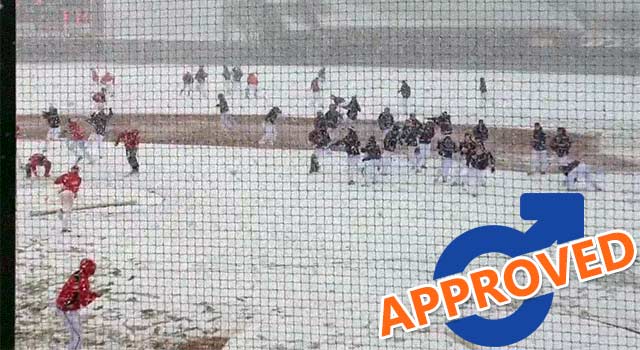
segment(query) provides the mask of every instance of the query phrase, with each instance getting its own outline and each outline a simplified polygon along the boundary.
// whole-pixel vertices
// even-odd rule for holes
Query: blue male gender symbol
[[[436,280],[452,275],[462,273],[471,261],[477,257],[490,253],[501,253],[511,257],[515,257],[547,248],[553,245],[556,241],[561,244],[584,237],[584,197],[577,193],[526,193],[520,197],[520,217],[525,220],[537,220],[535,224],[525,233],[509,227],[493,225],[483,226],[467,231],[455,239],[446,247],[436,265],[434,276]],[[460,337],[472,343],[482,346],[497,347],[510,345],[528,337],[542,324],[551,307],[554,293],[549,293],[524,301],[516,311],[507,317],[499,319],[489,319],[476,315],[469,316],[448,322],[447,326]]]

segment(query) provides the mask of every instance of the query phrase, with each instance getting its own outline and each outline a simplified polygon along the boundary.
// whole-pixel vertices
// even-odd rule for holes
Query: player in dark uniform
[[[477,142],[485,143],[488,140],[489,136],[488,128],[487,128],[482,119],[480,119],[477,124],[473,129],[473,136]]]
[[[392,128],[388,131],[384,137],[383,144],[384,152],[384,156],[382,161],[383,175],[387,175],[391,174],[393,162],[393,156],[395,153],[397,145],[400,140],[401,134],[400,123],[392,124]]]
[[[223,88],[225,93],[229,93],[230,92],[232,88],[231,77],[231,73],[227,65],[224,65],[222,74],[223,78]]]
[[[352,96],[350,102],[346,105],[341,108],[343,108],[347,110],[347,114],[348,120],[352,121],[356,121],[359,112],[361,112],[361,108],[356,96]]]
[[[347,163],[349,179],[348,184],[350,185],[354,184],[358,176],[358,174],[362,174],[361,162],[360,141],[358,135],[353,127],[349,127],[347,135],[340,141],[336,144],[342,144],[347,155]]]
[[[534,127],[533,136],[531,142],[532,149],[532,153],[531,170],[529,174],[534,174],[536,173],[545,174],[547,170],[548,166],[547,150],[546,139],[546,135],[540,123],[535,122]]]
[[[337,105],[331,104],[328,111],[325,113],[324,118],[328,131],[332,139],[338,139],[338,134],[339,136],[338,130],[339,124],[341,124],[343,117],[341,113],[337,109]]]
[[[378,125],[380,129],[383,133],[383,137],[386,137],[387,134],[391,129],[394,125],[395,121],[394,122],[394,117],[391,113],[389,107],[386,107],[383,112],[379,115],[378,120]]]
[[[92,113],[89,119],[88,118],[88,123],[93,126],[94,130],[90,135],[88,139],[90,146],[91,154],[96,156],[101,160],[101,145],[104,140],[106,133],[106,129],[109,121],[113,116],[112,108],[108,108],[108,113],[103,110],[96,112]]]
[[[320,160],[326,155],[330,152],[329,148],[331,141],[331,139],[323,122],[318,122],[314,129],[309,133],[308,138],[309,142],[314,146],[314,151],[311,157],[311,163],[309,172],[310,174],[315,173],[320,171]],[[321,113],[319,115],[323,117]]]
[[[445,111],[438,116],[434,118],[429,118],[432,120],[437,124],[441,135],[448,135],[452,133],[453,129],[451,121],[451,116],[447,113],[449,112]]]
[[[409,99],[411,96],[411,89],[406,80],[402,80],[400,89],[398,91],[402,98],[402,105],[404,112],[404,114],[409,114]]]
[[[60,129],[61,119],[57,109],[52,105],[50,105],[48,110],[42,112],[42,116],[47,122],[49,129],[46,138],[45,152],[48,147],[48,141],[60,140]]]
[[[263,126],[264,128],[264,135],[258,144],[263,144],[268,143],[269,145],[273,145],[277,137],[276,121],[282,114],[282,110],[278,107],[273,107],[264,118]]]
[[[477,190],[478,186],[486,186],[486,172],[490,167],[491,173],[495,173],[495,160],[491,152],[487,150],[481,142],[478,147],[478,148],[470,158],[470,175],[468,181],[465,182],[471,188],[470,192],[474,197],[477,196]]]
[[[432,121],[428,121],[422,124],[420,131],[418,140],[419,144],[418,146],[420,155],[419,160],[419,166],[424,169],[426,169],[426,162],[430,155],[431,149],[431,143],[435,135],[435,125]]]
[[[204,66],[200,65],[198,70],[195,75],[195,80],[197,83],[197,88],[201,95],[204,89],[205,93],[207,92],[206,83],[206,81],[208,77],[208,73],[205,71]]]
[[[589,166],[582,162],[577,160],[574,160],[565,166],[561,166],[561,171],[566,177],[566,186],[568,191],[575,191],[577,188],[576,184],[580,182],[584,182],[588,190],[602,191],[602,188],[598,184],[594,177],[595,173]]]
[[[326,69],[327,68],[323,67],[319,70],[317,77],[321,80],[320,81],[324,82],[326,79]]]
[[[183,75],[182,79],[183,81],[183,89],[179,92],[181,96],[185,91],[189,97],[190,95],[193,87],[194,79],[193,75],[188,71]]]
[[[446,135],[443,139],[438,142],[437,149],[439,154],[442,158],[441,169],[441,174],[442,182],[446,183],[452,175],[453,162],[454,162],[453,158],[454,154],[457,150],[457,145],[453,140],[450,135]]]
[[[221,125],[222,123],[223,128],[228,129],[233,126],[234,122],[231,119],[229,106],[224,95],[225,94],[220,93],[219,95],[218,93],[218,104],[216,104],[216,107],[218,107],[220,111]]]
[[[338,107],[343,108],[346,101],[345,99],[339,96],[336,96],[332,94],[331,96],[330,94],[330,98],[332,102],[332,103]]]
[[[244,74],[239,66],[234,66],[232,70],[232,76],[234,88],[234,90],[238,92],[239,93],[241,93],[243,89],[243,85],[242,78]]]
[[[417,120],[416,115],[412,113],[404,124],[402,130],[400,139],[402,144],[407,147],[406,154],[408,162],[415,172],[419,169],[419,165],[420,151],[418,147],[418,139],[420,135],[421,123]]]
[[[377,176],[380,171],[382,154],[381,150],[376,141],[375,136],[371,136],[369,139],[367,144],[360,150],[366,155],[362,160],[364,164],[365,185],[369,182],[376,184],[377,180]]]
[[[565,166],[569,163],[568,156],[570,149],[572,145],[572,140],[568,135],[566,129],[562,127],[557,128],[557,133],[552,140],[550,147],[556,154],[558,158],[558,163],[560,167]]]

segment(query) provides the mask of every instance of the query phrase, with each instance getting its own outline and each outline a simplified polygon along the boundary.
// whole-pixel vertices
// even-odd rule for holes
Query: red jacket
[[[106,72],[102,77],[100,80],[100,83],[104,85],[111,84],[115,84],[115,78],[110,72]]]
[[[78,193],[82,180],[78,174],[73,172],[69,172],[69,173],[62,175],[55,180],[53,184],[59,184],[63,186],[63,191],[68,190],[76,194]]]
[[[119,134],[116,140],[115,146],[116,145],[117,146],[122,140],[125,145],[125,149],[132,149],[137,148],[140,141],[139,131],[137,130],[132,130],[128,131],[125,131]]]
[[[71,139],[74,141],[78,141],[86,139],[85,138],[85,134],[83,129],[78,122],[70,121],[68,123],[68,127],[72,135],[71,134]]]
[[[249,86],[250,85],[257,86],[259,82],[258,81],[258,77],[256,73],[250,73],[247,78],[247,82]]]
[[[100,79],[100,78],[96,70],[95,69],[91,69],[92,79],[93,82],[98,83]]]
[[[87,306],[96,299],[99,295],[90,289],[89,277],[93,274],[88,271],[81,269],[72,274],[62,288],[56,300],[56,306],[63,311],[75,311]]]

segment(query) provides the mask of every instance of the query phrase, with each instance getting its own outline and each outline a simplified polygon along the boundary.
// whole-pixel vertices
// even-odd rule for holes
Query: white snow
[[[76,205],[136,199],[138,206],[76,212],[72,218],[77,228],[70,234],[60,235],[55,215],[36,219],[28,217],[28,211],[55,207],[55,192],[51,181],[18,179],[17,207],[18,285],[18,329],[31,335],[19,337],[18,348],[57,348],[65,337],[60,321],[49,309],[31,313],[29,305],[42,308],[53,300],[63,281],[84,256],[94,257],[99,267],[94,282],[98,289],[109,285],[112,290],[85,311],[85,333],[87,340],[100,342],[105,349],[149,349],[151,340],[216,333],[232,336],[228,349],[434,349],[469,348],[445,328],[442,317],[433,317],[434,326],[424,332],[401,334],[382,342],[376,337],[379,297],[432,281],[433,269],[441,251],[454,237],[467,230],[484,224],[501,224],[524,230],[532,223],[519,219],[519,195],[528,191],[562,191],[561,176],[530,177],[518,172],[497,171],[479,197],[473,198],[460,188],[433,182],[439,161],[430,160],[427,174],[408,174],[401,170],[385,178],[383,183],[368,187],[347,184],[344,155],[334,153],[323,165],[322,174],[307,175],[309,151],[159,145],[145,144],[140,149],[141,174],[137,177],[122,177],[128,170],[123,148],[110,146],[98,165],[81,164],[84,182]],[[640,264],[622,273],[580,285],[574,279],[569,288],[558,293],[550,317],[535,334],[513,347],[532,349],[568,348],[573,349],[634,349],[640,346],[640,336],[593,320],[637,328],[640,295],[637,290]],[[606,192],[586,192],[586,232],[589,236],[613,228],[624,228],[638,237],[639,193],[632,193],[638,175],[606,175]],[[60,145],[50,151],[56,175],[64,171],[73,159]],[[18,159],[22,161],[42,147],[42,142],[18,142]],[[495,263],[503,260],[493,256],[482,261]]]
[[[414,91],[409,108],[420,116],[434,116],[446,110],[452,115],[454,124],[475,124],[478,118],[484,118],[488,126],[501,126],[531,128],[535,122],[541,122],[548,131],[564,125],[570,131],[602,135],[601,151],[634,159],[640,159],[634,147],[638,142],[640,126],[640,76],[553,74],[526,72],[405,69],[355,66],[329,66],[327,80],[323,85],[324,105],[328,106],[330,94],[346,97],[357,95],[363,110],[360,118],[375,119],[385,106],[390,106],[396,115],[400,115],[399,80],[407,80]],[[168,65],[108,65],[108,69],[116,76],[116,96],[110,104],[116,113],[130,113],[217,114],[215,95],[224,90],[220,67],[206,67],[210,74],[207,93],[190,98],[178,96],[182,87],[181,76],[187,69],[194,73],[198,66]],[[42,65],[20,64],[17,69],[18,81],[18,114],[37,114],[51,103],[57,105],[62,113],[75,113],[88,114],[92,107],[90,97],[97,88],[90,79],[91,64],[53,64]],[[311,104],[310,83],[320,68],[308,66],[244,66],[243,72],[258,72],[263,96],[257,100],[246,100],[239,91],[229,97],[231,112],[237,114],[265,114],[273,105],[278,105],[290,116],[312,117],[315,111]],[[493,106],[481,109],[478,88],[480,76],[486,78]]]

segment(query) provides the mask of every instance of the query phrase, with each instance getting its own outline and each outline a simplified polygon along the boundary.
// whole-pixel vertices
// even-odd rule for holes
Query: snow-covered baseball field
[[[108,293],[85,311],[85,345],[103,349],[149,349],[154,341],[205,335],[229,335],[228,349],[436,349],[471,348],[446,329],[443,317],[435,317],[431,329],[382,341],[377,338],[379,298],[432,280],[434,266],[444,246],[465,230],[487,224],[501,224],[524,230],[532,223],[519,219],[519,195],[527,191],[563,191],[561,175],[534,176],[498,170],[474,199],[464,189],[434,182],[439,160],[430,159],[426,173],[406,173],[403,160],[397,159],[397,171],[373,186],[347,185],[346,156],[336,153],[324,160],[322,173],[308,176],[309,151],[143,144],[140,151],[141,175],[125,178],[128,169],[123,148],[108,144],[97,164],[81,164],[84,182],[76,206],[132,200],[138,205],[76,212],[73,217],[74,232],[61,235],[55,215],[31,219],[30,211],[57,207],[55,188],[48,180],[27,180],[19,173],[17,202],[18,256],[17,324],[19,349],[58,349],[66,336],[62,324],[49,306],[61,285],[83,257],[94,257],[99,267],[94,280],[97,289],[109,288]],[[636,159],[640,103],[637,97],[638,77],[554,75],[508,72],[424,71],[364,67],[329,67],[325,94],[358,95],[366,118],[374,118],[385,105],[397,106],[398,80],[407,79],[416,92],[412,100],[417,112],[431,114],[448,109],[456,123],[473,121],[480,112],[489,125],[530,127],[536,120],[551,128],[561,125],[584,132],[603,132],[603,150]],[[528,349],[636,349],[640,344],[640,297],[639,288],[640,267],[637,263],[625,272],[580,285],[574,277],[570,287],[557,293],[552,312],[536,334],[513,347]],[[117,77],[113,111],[132,113],[215,113],[214,99],[177,97],[183,67],[173,66],[108,67]],[[89,65],[25,65],[18,67],[18,114],[36,114],[54,102],[62,113],[86,113],[91,109]],[[586,192],[585,233],[590,236],[614,228],[629,230],[638,239],[640,212],[639,174],[624,172],[603,175],[604,192]],[[289,115],[312,116],[314,109],[307,105],[308,83],[319,67],[243,67],[260,73],[265,97],[257,101],[237,97],[230,100],[233,113],[260,114],[276,103]],[[65,171],[75,158],[59,143],[48,150],[56,175]],[[478,109],[477,81],[480,76],[486,76],[495,104],[484,112]],[[18,159],[21,163],[43,146],[43,142],[18,140]],[[223,87],[216,67],[208,95],[212,96]],[[494,257],[482,261],[496,264],[505,259]]]

